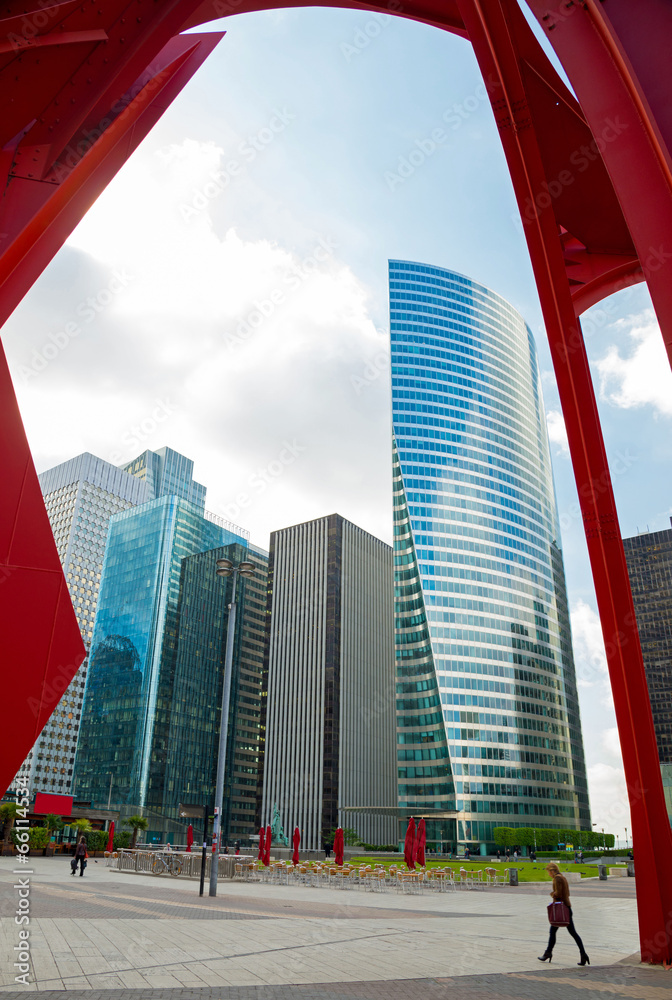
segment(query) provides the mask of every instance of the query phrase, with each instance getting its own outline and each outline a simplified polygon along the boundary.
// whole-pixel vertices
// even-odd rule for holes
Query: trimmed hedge
[[[362,847],[365,851],[380,852],[388,852],[392,853],[394,852],[398,853],[399,849],[398,845],[376,845],[364,843],[360,843],[358,846]]]
[[[616,857],[626,857],[630,849],[614,850],[594,851],[583,850],[583,854],[584,858]],[[555,858],[562,857],[565,853],[568,858],[573,858],[574,851],[567,852],[559,851],[537,851],[537,857],[551,857]]]
[[[611,834],[604,834],[593,831],[580,831],[565,829],[537,828],[525,827],[502,827],[493,828],[493,837],[496,844],[505,847],[524,846],[533,847],[535,843],[540,850],[546,849],[556,850],[559,843],[572,843],[576,849],[596,849],[604,845],[610,849],[614,847],[615,837]]]

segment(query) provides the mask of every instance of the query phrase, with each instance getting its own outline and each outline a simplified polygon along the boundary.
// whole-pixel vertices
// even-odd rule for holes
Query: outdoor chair
[[[413,871],[406,872],[398,872],[397,875],[398,883],[403,893],[411,893],[416,894],[420,892],[420,873]]]
[[[384,868],[378,868],[370,874],[369,881],[369,887],[371,891],[384,892],[387,890],[387,874]]]
[[[458,875],[459,879],[459,883],[462,888],[469,889],[471,888],[471,877],[470,872],[463,868],[461,868]]]

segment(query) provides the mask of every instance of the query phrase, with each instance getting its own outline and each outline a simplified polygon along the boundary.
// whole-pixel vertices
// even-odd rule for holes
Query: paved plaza
[[[151,994],[152,1000],[364,1000],[483,1000],[497,997],[566,1000],[589,1000],[593,997],[667,1000],[672,994],[672,972],[639,966],[634,879],[591,880],[571,886],[577,930],[582,935],[593,965],[577,969],[578,951],[568,934],[560,930],[552,967],[538,962],[547,938],[546,904],[550,884],[412,895],[302,886],[221,881],[216,899],[198,896],[198,882],[119,873],[91,859],[84,878],[70,876],[69,858],[39,858],[24,867],[34,874],[13,874],[20,866],[12,859],[0,859],[1,991],[46,998],[64,993],[92,1000],[138,1000]],[[14,981],[20,927],[14,922],[19,903],[18,879],[29,879],[30,957],[27,986]]]

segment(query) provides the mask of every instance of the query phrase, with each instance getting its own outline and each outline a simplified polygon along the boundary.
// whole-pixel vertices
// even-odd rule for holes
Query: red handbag
[[[567,927],[570,922],[570,913],[569,909],[563,901],[555,901],[548,904],[547,910],[549,922],[552,926],[559,927]]]

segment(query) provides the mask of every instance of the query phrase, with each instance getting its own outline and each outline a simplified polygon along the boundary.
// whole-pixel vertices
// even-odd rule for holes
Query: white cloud
[[[549,410],[546,415],[549,439],[551,443],[557,446],[556,454],[564,457],[569,456],[569,450],[566,427],[562,413],[558,410]]]
[[[73,233],[59,264],[70,282],[70,298],[58,319],[29,303],[9,322],[8,345],[29,437],[34,441],[38,468],[46,468],[86,449],[118,465],[145,449],[168,445],[195,460],[195,476],[208,487],[207,507],[252,530],[252,540],[265,547],[271,530],[336,511],[385,539],[391,534],[390,437],[387,338],[369,318],[369,291],[340,259],[331,235],[305,231],[301,245],[282,246],[267,240],[242,239],[232,227],[219,232],[212,216],[218,197],[211,178],[226,164],[222,148],[189,140],[155,154],[139,150]],[[56,328],[62,329],[80,303],[104,287],[115,270],[131,276],[120,292],[39,372],[20,377]]]
[[[603,830],[619,838],[621,847],[624,843],[625,827],[629,831],[628,835],[631,843],[632,829],[625,780],[622,766],[600,762],[588,767],[588,781],[592,822],[596,830]]]
[[[672,416],[672,373],[659,328],[652,310],[647,310],[637,316],[631,316],[614,324],[616,328],[627,328],[631,343],[631,351],[622,355],[618,347],[612,346],[604,357],[595,363],[600,379],[600,394],[603,399],[615,406],[626,409],[652,405],[657,415]]]
[[[592,606],[580,598],[571,604],[571,624],[577,680],[580,689],[593,689],[604,706],[614,705],[610,684],[603,638],[599,616]]]

